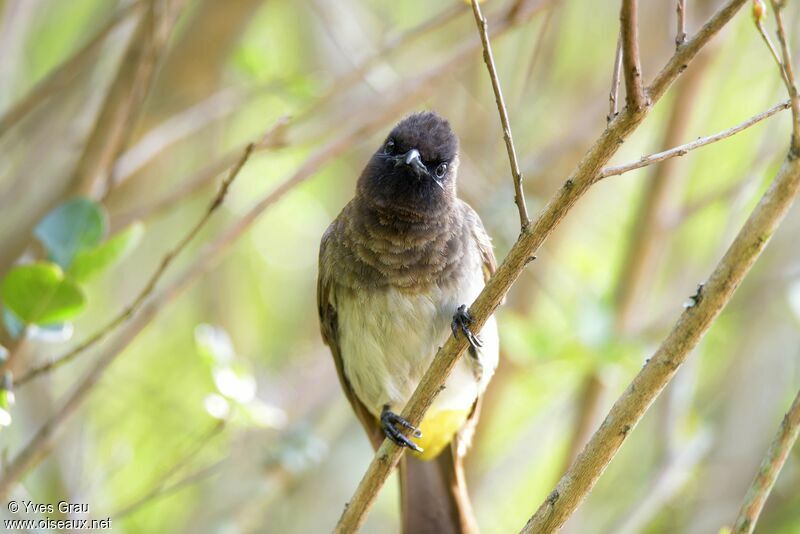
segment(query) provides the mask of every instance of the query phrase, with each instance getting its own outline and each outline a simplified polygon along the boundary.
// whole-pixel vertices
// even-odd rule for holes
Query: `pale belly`
[[[394,412],[401,412],[439,348],[451,334],[450,323],[458,306],[472,303],[484,285],[483,274],[477,271],[473,277],[466,277],[446,289],[434,286],[421,294],[411,294],[394,289],[354,292],[349,290],[347,295],[337,295],[336,302],[340,346],[345,374],[358,398],[377,417],[386,403]],[[479,365],[468,352],[460,359],[428,413],[450,410],[468,411],[479,394],[483,392],[497,365],[499,347],[496,321],[491,317],[480,332],[483,345],[478,354]]]

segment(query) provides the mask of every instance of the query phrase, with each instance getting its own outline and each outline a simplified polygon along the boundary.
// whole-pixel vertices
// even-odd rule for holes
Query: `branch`
[[[622,395],[615,403],[605,420],[583,451],[524,528],[523,533],[550,532],[558,529],[586,496],[629,434],[655,399],[698,343],[727,303],[764,248],[786,214],[800,191],[800,159],[788,156],[772,183],[705,284],[701,285],[669,334]]]
[[[677,4],[676,8],[677,14],[677,26],[675,43],[677,48],[686,42],[687,35],[686,32],[686,0],[677,0]]]
[[[710,136],[696,139],[696,140],[667,150],[642,157],[637,161],[622,165],[604,168],[597,177],[597,181],[610,176],[619,175],[669,159],[685,155],[689,152],[696,149],[730,137],[790,107],[790,102],[787,100],[731,128]]]
[[[651,107],[638,108],[628,107],[616,117],[579,163],[577,168],[546,206],[539,217],[523,231],[494,275],[488,282],[470,308],[475,330],[479,331],[542,244],[576,202],[589,188],[602,167],[616,152],[621,143],[641,124]],[[386,479],[399,461],[404,451],[389,440],[384,440],[334,530],[339,533],[354,532],[360,528]],[[455,338],[451,336],[439,350],[402,413],[402,417],[417,427],[436,397],[450,372],[468,345],[464,337]],[[652,99],[656,101],[683,70],[685,66],[713,36],[731,19],[747,0],[729,0],[689,42],[679,49],[658,75],[651,89]]]
[[[19,120],[23,118],[51,95],[68,84],[78,73],[105,41],[106,37],[135,11],[141,7],[142,1],[138,0],[121,9],[85,44],[67,59],[51,71],[7,111],[0,118],[0,137],[7,133]]]
[[[609,113],[607,116],[607,122],[609,122],[617,116],[618,112],[618,96],[622,65],[622,38],[620,33],[618,37],[612,77],[611,88],[609,95]]]
[[[41,374],[67,363],[102,340],[114,330],[127,321],[137,312],[152,294],[161,278],[175,259],[197,235],[201,231],[213,214],[223,202],[231,185],[250,156],[256,144],[250,142],[245,149],[237,162],[231,169],[228,176],[222,183],[217,193],[203,215],[177,245],[166,253],[157,269],[153,273],[144,287],[131,304],[93,335],[66,353],[25,373],[16,383],[20,386]]]
[[[518,208],[521,228],[525,229],[530,223],[523,191],[522,182],[523,178],[519,167],[508,115],[495,65],[487,28],[487,22],[481,11],[478,0],[472,0],[472,7],[475,20],[479,30],[483,48],[483,58],[488,70],[492,85],[503,131],[503,135],[510,164],[515,193],[515,202]]]
[[[638,110],[646,106],[646,98],[642,80],[638,36],[638,29],[637,0],[622,0],[620,15],[620,37],[622,42],[624,74],[626,89],[626,105],[630,108]]]
[[[785,415],[778,432],[768,449],[757,474],[750,487],[740,510],[733,530],[734,534],[748,534],[753,532],[763,507],[794,444],[797,440],[800,432],[800,390],[797,395],[789,410]]]

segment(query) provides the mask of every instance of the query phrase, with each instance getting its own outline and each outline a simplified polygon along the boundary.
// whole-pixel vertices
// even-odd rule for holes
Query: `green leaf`
[[[71,319],[81,312],[85,305],[85,297],[80,287],[71,280],[64,277],[62,269],[53,263],[39,262],[13,268],[3,282],[1,290],[4,303],[11,311],[25,323],[41,325],[61,322]]]
[[[78,251],[68,271],[71,277],[78,282],[84,282],[97,275],[125,257],[138,245],[144,233],[144,225],[140,221],[136,221],[101,244],[92,248]]]
[[[35,228],[34,234],[46,248],[50,259],[64,268],[69,267],[77,253],[82,250],[96,246],[101,240],[106,232],[107,222],[107,217],[102,207],[97,203],[85,197],[80,197],[68,201],[58,206],[45,216]]]

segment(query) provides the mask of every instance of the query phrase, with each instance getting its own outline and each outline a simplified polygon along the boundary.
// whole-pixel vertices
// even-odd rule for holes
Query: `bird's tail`
[[[461,458],[457,456],[456,445],[450,444],[433,460],[427,461],[421,460],[410,454],[405,454],[400,464],[400,476],[402,532],[406,534],[476,534],[478,530],[467,492]]]

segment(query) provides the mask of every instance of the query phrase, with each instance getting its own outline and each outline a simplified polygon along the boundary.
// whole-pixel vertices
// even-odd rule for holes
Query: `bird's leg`
[[[399,446],[403,447],[407,447],[417,452],[423,452],[423,450],[403,434],[397,427],[398,426],[412,431],[412,435],[418,438],[422,436],[421,431],[412,425],[405,419],[391,411],[388,404],[383,406],[383,408],[380,419],[381,426],[385,436]]]
[[[477,349],[483,346],[483,344],[479,337],[472,333],[469,326],[474,322],[465,304],[458,307],[451,323],[451,327],[454,337],[457,337],[460,330],[468,340],[470,347],[469,352],[472,357],[477,358]]]

